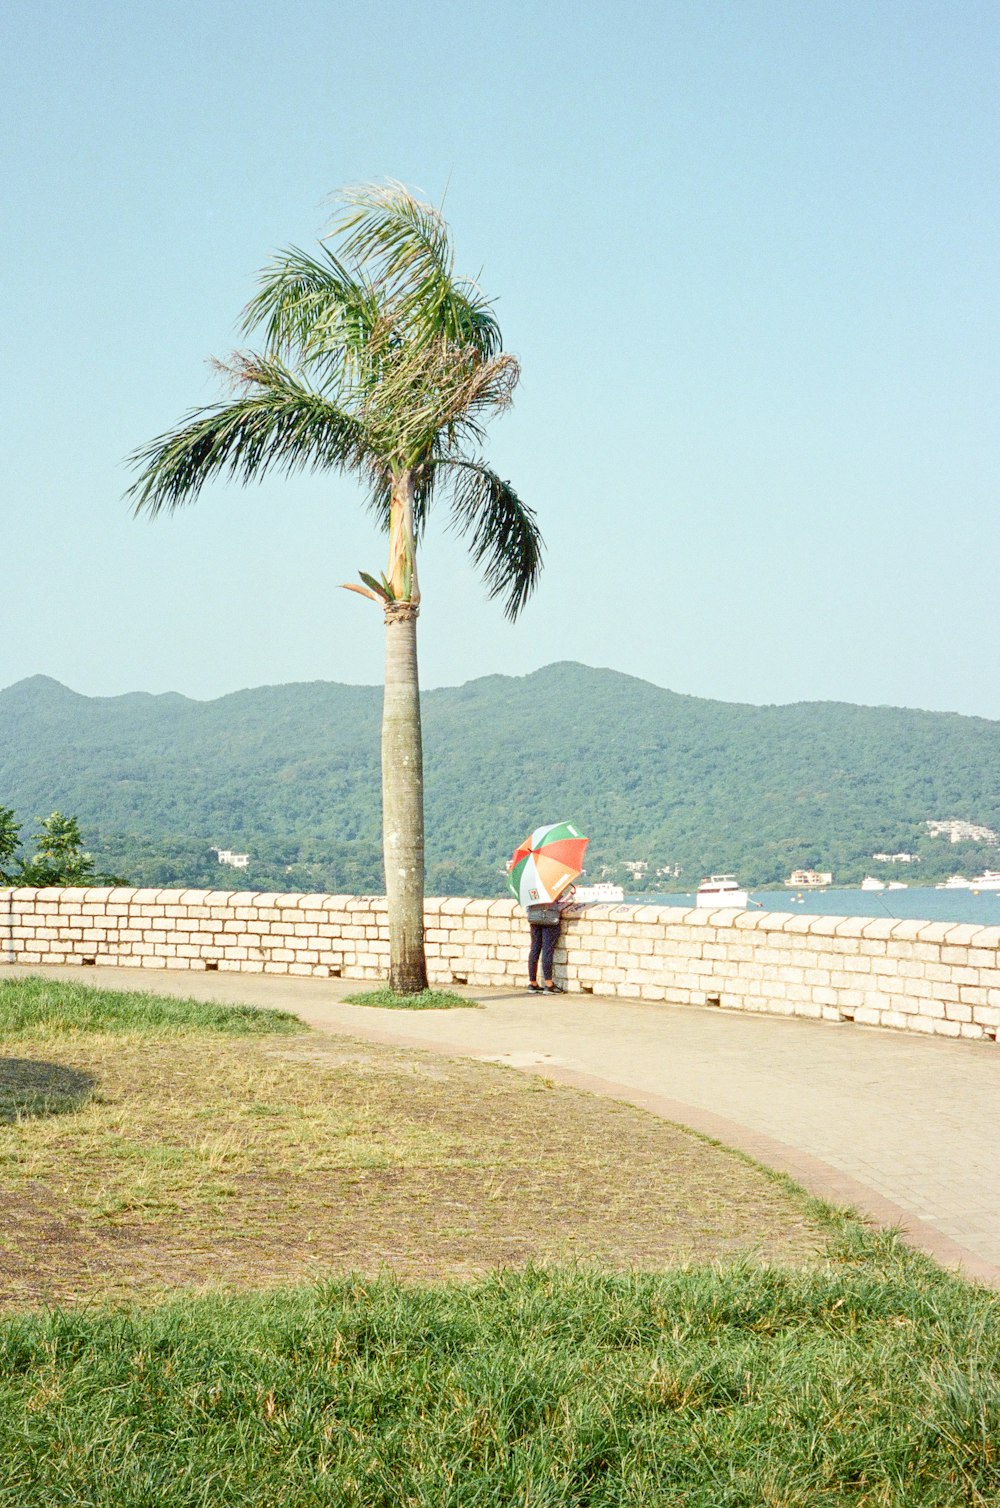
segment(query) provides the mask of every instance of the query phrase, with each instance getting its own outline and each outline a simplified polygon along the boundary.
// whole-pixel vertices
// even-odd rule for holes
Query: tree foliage
[[[54,810],[47,819],[40,819],[40,829],[34,834],[35,852],[31,858],[20,857],[11,863],[16,850],[20,826],[14,822],[12,809],[0,807],[0,861],[6,866],[0,873],[0,878],[5,884],[28,887],[73,887],[121,884],[121,880],[113,875],[98,873],[92,855],[83,849],[83,839],[77,819]]]
[[[692,889],[706,871],[735,870],[750,885],[779,884],[794,867],[830,868],[845,883],[872,871],[874,851],[920,853],[920,865],[882,866],[882,877],[929,881],[1000,866],[998,851],[981,842],[956,844],[927,834],[927,819],[962,818],[1000,831],[1000,800],[994,775],[1000,759],[1000,723],[957,715],[823,703],[778,707],[741,706],[680,696],[618,673],[563,663],[522,678],[495,676],[424,694],[429,893],[498,894],[503,888],[502,864],[525,833],[540,822],[571,816],[592,835],[587,871],[596,879],[604,867],[630,889]],[[53,802],[80,815],[98,864],[145,884],[371,893],[384,891],[379,841],[378,688],[318,683],[265,687],[200,704],[177,695],[85,698],[37,677],[0,693],[0,792],[19,811],[41,810]],[[230,871],[219,865],[210,845],[251,852],[249,871]],[[637,884],[623,866],[628,859],[649,865]],[[680,877],[655,874],[680,865]]]
[[[161,434],[131,457],[140,474],[130,493],[136,512],[153,516],[195,501],[207,481],[219,477],[246,484],[274,471],[287,474],[306,469],[341,471],[361,480],[379,527],[392,534],[395,486],[407,478],[412,512],[405,531],[391,539],[386,573],[360,572],[363,585],[350,587],[381,605],[415,598],[415,547],[436,497],[449,504],[451,526],[466,539],[491,596],[500,598],[509,617],[516,617],[539,580],[543,546],[534,513],[481,457],[487,419],[509,407],[519,375],[518,361],[504,350],[491,304],[473,281],[456,275],[447,224],[437,209],[416,199],[399,183],[365,185],[340,195],[344,207],[325,242],[313,253],[293,246],[279,253],[260,274],[258,290],[243,312],[243,334],[260,339],[262,349],[239,351],[215,366],[238,396],[191,412],[174,431]]]
[[[14,859],[19,845],[20,825],[16,822],[14,810],[0,805],[0,885],[10,885],[15,883],[13,876],[15,868]]]

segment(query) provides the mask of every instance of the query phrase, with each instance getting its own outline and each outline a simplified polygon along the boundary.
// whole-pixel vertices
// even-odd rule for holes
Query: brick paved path
[[[849,1204],[883,1223],[900,1224],[913,1244],[972,1275],[1000,1286],[1000,1169],[996,1125],[1000,1108],[1000,1044],[935,1039],[861,1027],[565,995],[551,999],[505,992],[468,991],[485,1004],[480,1011],[398,1012],[343,1005],[342,996],[364,987],[354,982],[250,975],[101,968],[86,971],[87,983],[284,1007],[325,1031],[504,1063],[630,1101],[739,1147],[834,1203]],[[81,981],[79,968],[43,971]],[[26,970],[0,966],[0,977],[23,977]]]

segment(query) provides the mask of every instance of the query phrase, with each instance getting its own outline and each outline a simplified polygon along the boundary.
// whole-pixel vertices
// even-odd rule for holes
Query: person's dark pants
[[[544,925],[537,923],[530,923],[530,942],[528,972],[530,981],[536,981],[536,972],[540,957],[542,968],[542,979],[546,982],[551,982],[553,977],[553,960],[556,943],[560,929],[558,925]]]

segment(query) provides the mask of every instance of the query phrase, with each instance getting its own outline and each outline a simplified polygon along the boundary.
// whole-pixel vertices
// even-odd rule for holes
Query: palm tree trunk
[[[397,993],[415,993],[428,987],[423,936],[424,842],[422,750],[416,637],[416,622],[419,610],[413,506],[414,486],[412,471],[406,470],[394,478],[390,506],[390,554],[388,574],[396,599],[385,608],[386,648],[382,741],[383,842],[390,940],[390,987]]]
[[[422,750],[416,641],[417,605],[403,602],[390,604],[385,613],[386,649],[382,741],[383,843],[390,940],[390,987],[398,993],[415,993],[428,987],[423,936],[424,842]]]

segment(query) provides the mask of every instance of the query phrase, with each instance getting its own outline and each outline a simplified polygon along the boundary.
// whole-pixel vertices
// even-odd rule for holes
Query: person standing
[[[530,942],[528,968],[530,993],[563,993],[562,987],[556,984],[553,977],[553,957],[560,930],[563,909],[572,899],[575,887],[571,886],[556,901],[529,905],[526,909],[530,930]]]

